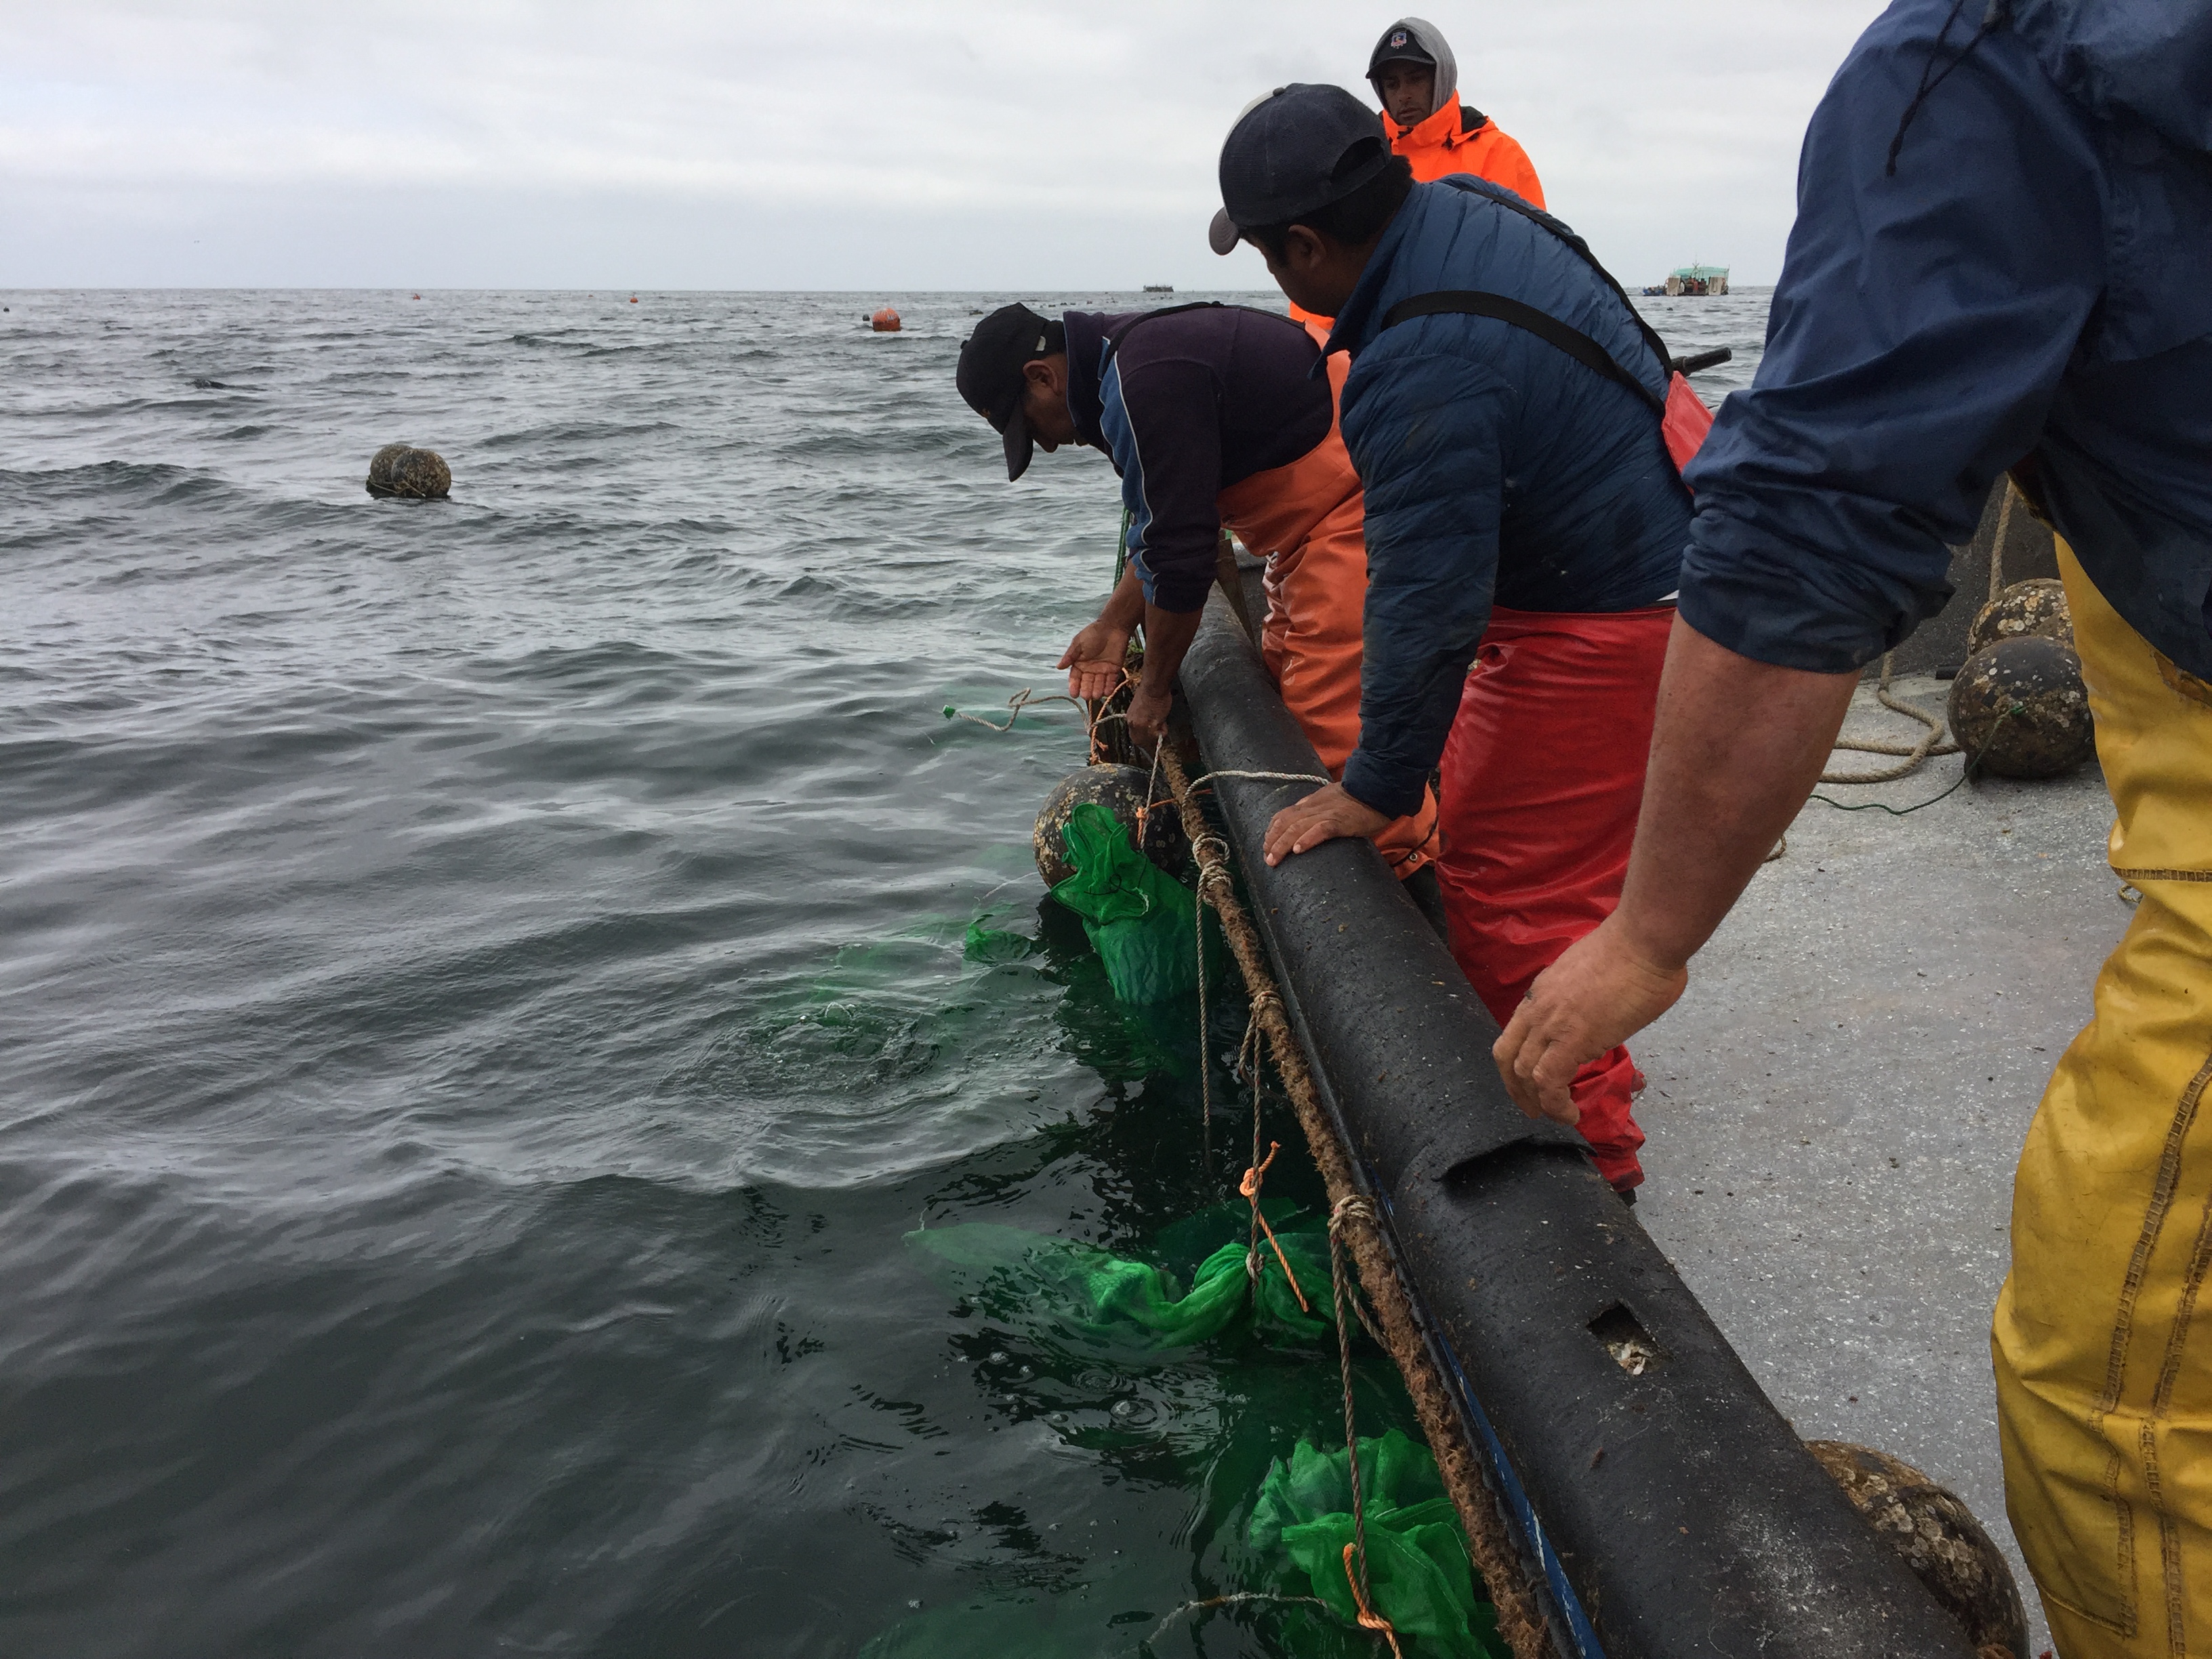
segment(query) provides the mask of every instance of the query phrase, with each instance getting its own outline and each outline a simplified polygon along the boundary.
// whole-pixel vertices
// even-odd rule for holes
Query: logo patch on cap
[[[1402,47],[1407,44],[1409,37],[1407,31],[1401,29],[1392,32],[1389,40],[1389,46],[1392,48]]]

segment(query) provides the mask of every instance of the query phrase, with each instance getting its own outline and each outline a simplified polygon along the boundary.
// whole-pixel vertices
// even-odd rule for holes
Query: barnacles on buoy
[[[368,493],[380,499],[447,499],[453,477],[446,460],[434,452],[392,443],[380,449],[372,459],[366,483]]]

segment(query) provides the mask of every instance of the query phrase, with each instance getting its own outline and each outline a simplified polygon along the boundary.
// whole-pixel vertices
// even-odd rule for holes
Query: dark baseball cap
[[[1423,44],[1417,29],[1407,26],[1415,20],[1406,20],[1394,25],[1379,38],[1370,58],[1367,77],[1372,82],[1382,64],[1390,62],[1407,62],[1434,66],[1436,58]]]
[[[1287,223],[1349,196],[1382,173],[1392,156],[1377,112],[1340,86],[1295,83],[1279,88],[1247,107],[1231,130],[1220,153],[1219,178],[1224,204],[1209,227],[1209,242],[1217,255],[1233,252],[1244,228]]]
[[[1063,325],[1048,319],[1023,304],[1014,303],[1002,307],[983,319],[961,348],[956,376],[958,391],[967,404],[1002,434],[1009,480],[1019,479],[1033,458],[1034,446],[1023,406],[1025,382],[1022,369],[1029,362],[1065,349]]]

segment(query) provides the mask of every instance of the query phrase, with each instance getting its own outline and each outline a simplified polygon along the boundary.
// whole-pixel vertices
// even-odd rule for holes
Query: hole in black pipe
[[[1657,1345],[1626,1304],[1615,1303],[1589,1322],[1588,1329],[1597,1338],[1617,1364],[1631,1376],[1640,1376],[1659,1362],[1662,1356]]]

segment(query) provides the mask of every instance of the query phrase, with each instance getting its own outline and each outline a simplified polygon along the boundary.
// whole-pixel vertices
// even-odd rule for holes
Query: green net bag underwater
[[[1087,802],[1073,809],[1062,840],[1074,874],[1050,889],[1052,897],[1079,916],[1104,965],[1115,995],[1124,1002],[1140,1005],[1164,1001],[1192,993],[1197,982],[1197,901],[1192,892],[1164,872],[1133,846],[1126,828],[1103,806]]]
[[[1418,1638],[1408,1651],[1462,1659],[1510,1659],[1497,1629],[1495,1608],[1480,1599],[1463,1531],[1430,1450],[1395,1429],[1358,1442],[1364,1519],[1369,1590],[1372,1605],[1401,1638]],[[1359,1611],[1346,1570],[1343,1550],[1354,1540],[1348,1451],[1343,1446],[1325,1453],[1302,1440],[1288,1459],[1275,1462],[1262,1481],[1248,1532],[1253,1547],[1292,1569],[1341,1620],[1355,1624]]]
[[[1091,1348],[1152,1352],[1188,1347],[1246,1328],[1262,1336],[1312,1341],[1333,1331],[1327,1236],[1318,1221],[1276,1233],[1310,1309],[1302,1308],[1273,1250],[1261,1240],[1258,1279],[1247,1272],[1247,1244],[1242,1240],[1217,1247],[1199,1264],[1187,1292],[1170,1269],[1117,1255],[1104,1249],[999,1224],[974,1224],[917,1231],[905,1235],[907,1246],[925,1261],[933,1279],[998,1318],[1018,1324],[1035,1335]]]

